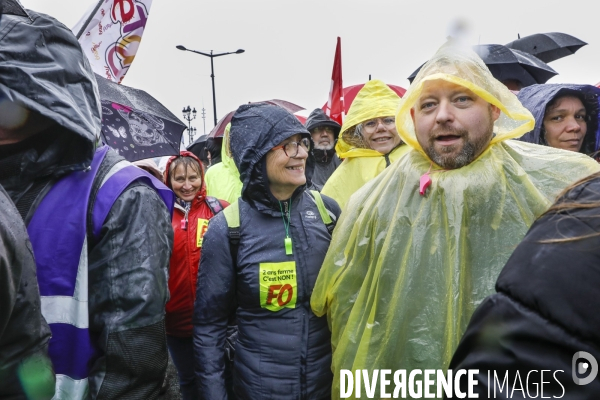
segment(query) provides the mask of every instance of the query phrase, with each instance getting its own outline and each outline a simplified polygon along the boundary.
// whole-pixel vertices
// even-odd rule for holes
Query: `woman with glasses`
[[[334,223],[341,211],[333,199],[308,191],[314,166],[312,158],[308,157],[311,146],[310,134],[294,116],[278,106],[259,103],[242,105],[231,119],[230,149],[242,182],[242,196],[222,213],[213,218],[205,235],[194,314],[194,343],[196,362],[196,377],[200,399],[312,399],[330,399],[332,382],[330,334],[326,318],[315,317],[310,307],[310,296],[329,244]],[[238,333],[233,360],[233,384],[229,385],[225,346],[228,326],[234,319],[237,324]]]
[[[341,130],[341,134],[336,146],[337,155],[345,160],[331,176],[324,185],[322,193],[333,198],[344,209],[351,195],[382,172],[388,166],[407,152],[408,147],[403,145],[396,128],[394,116],[401,98],[383,82],[378,80],[371,80],[359,91],[350,108]]]

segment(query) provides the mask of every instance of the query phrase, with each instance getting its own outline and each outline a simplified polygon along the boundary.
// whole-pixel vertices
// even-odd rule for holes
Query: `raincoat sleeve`
[[[51,334],[50,330],[41,313],[40,297],[36,275],[36,266],[25,226],[17,210],[0,184],[0,187],[0,249],[0,330],[0,399],[27,398],[17,372],[33,365],[38,365],[36,378],[25,382],[25,390],[37,393],[39,399],[50,399],[54,396],[55,378],[51,362],[46,358],[48,344]]]
[[[596,293],[600,280],[600,252],[597,245],[600,228],[596,208],[571,209],[568,213],[545,215],[535,223],[508,261],[496,283],[496,293],[485,300],[473,315],[450,364],[450,369],[479,369],[477,392],[481,394],[488,393],[488,370],[503,377],[507,371],[512,371],[509,380],[514,379],[514,370],[520,371],[522,377],[531,377],[524,382],[534,394],[539,377],[539,370],[561,371],[553,376],[550,372],[545,374],[544,394],[549,397],[576,399],[595,397],[600,393],[600,382],[596,379],[588,385],[576,385],[572,379],[573,355],[580,351],[588,352],[597,360],[600,356],[600,352],[594,344],[600,338],[596,328],[600,323],[600,317],[597,311],[600,304]],[[599,200],[600,179],[570,191],[569,200],[582,203],[593,204]],[[542,243],[550,240],[565,239],[565,237],[582,239],[559,243]],[[562,388],[555,381],[561,381]]]
[[[212,400],[222,400],[228,398],[226,385],[225,348],[226,333],[230,316],[235,312],[237,305],[235,296],[236,288],[236,278],[235,267],[231,257],[227,224],[223,213],[219,213],[210,222],[209,227],[203,239],[203,249],[200,263],[193,321],[193,335],[195,362],[196,385],[199,399]]]
[[[168,358],[164,322],[164,309],[168,296],[167,275],[173,240],[173,233],[167,208],[156,192],[142,183],[133,183],[117,199],[102,227],[100,240],[92,247],[89,257],[89,299],[90,331],[98,337],[97,344],[102,355],[94,365],[89,378],[91,398],[98,399],[116,398],[131,399],[148,399],[157,397],[165,376]]]
[[[333,293],[337,284],[338,277],[348,271],[348,255],[345,249],[352,247],[352,240],[357,236],[353,228],[356,222],[353,218],[359,211],[352,205],[353,213],[342,212],[336,227],[320,273],[317,279],[311,298],[311,307],[314,313],[320,317],[327,314],[330,327],[332,331],[332,343],[334,349],[336,344],[333,339],[338,336],[333,334],[336,327],[332,325],[332,318],[331,307],[345,307],[346,305],[334,302]],[[366,273],[366,269],[361,275],[361,271],[352,271],[351,273],[356,276],[356,282],[362,281]],[[337,310],[346,316],[351,307],[348,307],[347,312]],[[360,254],[361,259],[368,259],[366,254]],[[342,315],[341,319],[345,319]]]

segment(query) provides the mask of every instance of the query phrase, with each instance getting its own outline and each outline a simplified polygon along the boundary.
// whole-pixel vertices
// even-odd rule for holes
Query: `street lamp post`
[[[193,139],[196,132],[196,128],[191,126],[191,121],[195,119],[197,111],[196,112],[195,108],[192,110],[189,105],[188,106],[183,108],[182,113],[185,121],[186,120],[188,124],[188,125],[189,145],[193,142]]]
[[[183,51],[188,51],[210,57],[211,63],[211,71],[212,89],[213,101],[214,121],[215,127],[217,123],[216,101],[215,86],[214,77],[215,77],[214,73],[214,69],[213,58],[226,55],[233,54],[240,54],[246,52],[242,48],[234,52],[229,52],[213,54],[213,50],[210,51],[210,54],[194,50],[188,49],[181,45],[177,45],[176,48]]]

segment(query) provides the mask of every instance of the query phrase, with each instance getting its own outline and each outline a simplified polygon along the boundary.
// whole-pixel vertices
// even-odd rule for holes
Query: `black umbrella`
[[[588,44],[579,39],[568,34],[557,32],[552,32],[548,33],[541,33],[527,36],[506,44],[507,47],[525,52],[533,55],[547,63],[575,53],[579,49]]]
[[[502,82],[509,80],[515,80],[520,82],[523,88],[537,83],[539,84],[544,83],[558,73],[546,64],[532,55],[518,50],[510,49],[505,46],[496,44],[486,44],[473,46],[474,51],[480,56],[494,77]],[[414,79],[423,65],[422,65],[408,77],[411,84]]]
[[[478,45],[473,47],[488,67],[493,76],[500,81],[513,80],[521,81],[522,87],[529,86],[535,84],[543,84],[558,73],[544,62],[532,55],[518,50],[507,48],[506,46],[495,44],[487,44],[485,45]]]
[[[182,133],[186,126],[164,106],[153,97],[144,91],[118,84],[96,75],[102,106],[102,137],[104,142],[115,150],[129,161],[179,154]]]
[[[418,73],[425,63],[423,63],[407,78],[411,84],[416,77]]]
[[[199,158],[204,161],[206,157],[204,150],[205,149],[207,144],[207,139],[210,137],[207,135],[202,135],[193,142],[192,144],[188,145],[187,150],[191,152]]]

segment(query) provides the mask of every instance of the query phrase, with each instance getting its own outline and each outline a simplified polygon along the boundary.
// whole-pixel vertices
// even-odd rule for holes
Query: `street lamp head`
[[[186,106],[188,107],[184,107],[182,111],[183,114],[185,119],[188,119],[191,111],[190,106]]]
[[[177,45],[176,48],[183,51],[187,51],[186,47],[185,47],[182,45]]]
[[[236,54],[240,54],[245,52],[245,50],[243,49],[239,49],[234,53]]]

